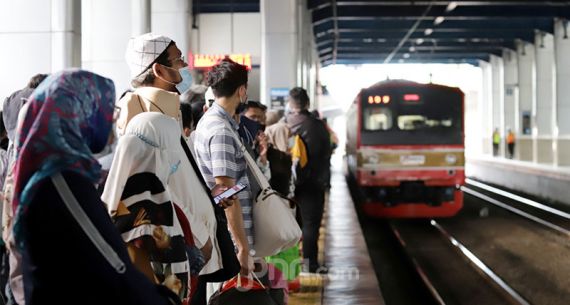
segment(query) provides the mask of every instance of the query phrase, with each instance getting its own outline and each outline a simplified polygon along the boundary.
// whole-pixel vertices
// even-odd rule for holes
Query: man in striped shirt
[[[238,201],[226,209],[226,214],[228,221],[229,229],[238,250],[238,259],[240,263],[242,275],[248,275],[253,269],[253,260],[249,251],[254,241],[252,215],[252,206],[253,202],[250,185],[247,175],[246,161],[243,154],[242,145],[235,137],[239,125],[234,118],[239,105],[247,102],[247,87],[248,73],[246,67],[225,58],[208,73],[208,85],[212,88],[215,98],[215,102],[209,110],[203,116],[198,124],[195,132],[194,143],[197,160],[201,172],[209,187],[213,187],[217,184],[230,188],[239,183],[246,185],[246,189],[238,194]]]

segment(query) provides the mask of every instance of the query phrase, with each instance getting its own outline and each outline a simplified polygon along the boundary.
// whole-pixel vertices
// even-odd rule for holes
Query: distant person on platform
[[[493,152],[493,156],[498,156],[499,154],[499,147],[501,139],[501,137],[498,128],[495,128],[493,133],[492,136]]]
[[[514,132],[509,127],[506,141],[507,145],[508,153],[508,157],[509,159],[513,159],[514,157],[515,141],[516,141]]]
[[[306,89],[297,87],[290,90],[286,114],[286,121],[293,137],[299,135],[306,149],[307,162],[304,167],[296,166],[295,198],[298,202],[302,217],[303,245],[303,254],[305,261],[304,270],[313,273],[327,273],[328,269],[318,264],[318,248],[319,230],[324,210],[325,193],[328,181],[327,175],[330,165],[331,149],[329,133],[323,121],[313,116],[308,110],[310,106],[310,101]]]

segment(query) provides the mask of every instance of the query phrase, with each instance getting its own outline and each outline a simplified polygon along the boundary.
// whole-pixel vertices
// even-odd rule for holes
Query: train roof
[[[412,81],[401,79],[396,79],[394,80],[386,80],[378,82],[367,88],[362,89],[365,90],[376,89],[384,87],[401,86],[427,87],[459,91],[463,92],[459,88],[436,84],[431,83],[425,84],[420,83]]]

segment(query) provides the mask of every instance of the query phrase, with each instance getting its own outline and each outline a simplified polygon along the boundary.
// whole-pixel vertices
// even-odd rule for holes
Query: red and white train
[[[363,206],[364,212],[369,216],[394,218],[449,217],[454,215],[463,207],[463,195],[460,188],[465,182],[464,163],[464,95],[461,89],[432,84],[422,84],[401,80],[387,80],[362,90],[357,96],[347,115],[347,159],[349,174],[355,182],[364,199]]]

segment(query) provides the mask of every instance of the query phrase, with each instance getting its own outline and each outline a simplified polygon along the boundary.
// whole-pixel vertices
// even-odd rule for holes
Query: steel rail
[[[464,186],[460,187],[463,192],[479,198],[509,211],[522,217],[526,218],[542,225],[559,233],[568,237],[570,237],[570,230],[568,230],[552,223],[530,214],[493,198]]]
[[[533,207],[556,215],[566,219],[570,221],[570,214],[563,211],[558,210],[548,206],[521,196],[514,194],[508,192],[474,180],[467,178],[466,181],[469,184],[504,197],[520,202]]]
[[[485,264],[472,252],[468,249],[455,238],[448,233],[445,229],[434,220],[430,220],[430,224],[436,228],[455,248],[458,252],[464,256],[470,263],[474,267],[481,273],[485,275],[496,286],[502,290],[502,292],[508,296],[513,304],[530,305],[530,303],[511,287]]]
[[[415,259],[408,253],[407,257],[408,256],[412,263],[416,271],[420,277],[422,281],[432,296],[439,305],[446,305],[446,304],[442,297],[438,292],[434,285],[430,280],[427,274]],[[407,248],[406,243],[402,237],[398,229],[391,223],[389,226],[401,245],[407,253]]]

